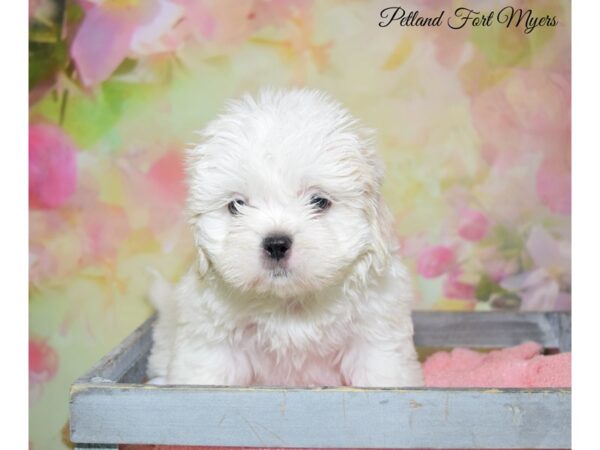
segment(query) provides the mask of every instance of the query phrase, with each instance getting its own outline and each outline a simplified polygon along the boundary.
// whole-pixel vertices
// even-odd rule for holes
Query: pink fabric
[[[31,208],[40,209],[51,209],[63,206],[75,192],[77,187],[77,149],[69,136],[59,127],[53,124],[45,123],[30,124],[29,131],[29,200]]]
[[[449,352],[438,352],[429,357],[423,365],[425,385],[429,387],[488,387],[507,388],[511,387],[532,388],[571,387],[571,353],[562,353],[554,355],[541,355],[541,345],[532,342],[528,342],[515,347],[484,353],[461,348],[457,348]]]

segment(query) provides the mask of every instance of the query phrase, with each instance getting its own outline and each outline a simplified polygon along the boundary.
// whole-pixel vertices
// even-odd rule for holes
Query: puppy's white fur
[[[229,103],[225,112],[204,129],[202,143],[189,151],[187,161],[188,209],[198,255],[197,262],[174,288],[158,279],[150,295],[160,314],[154,329],[154,345],[149,361],[148,376],[160,378],[171,384],[312,386],[317,385],[389,386],[422,386],[422,375],[412,340],[413,330],[410,312],[411,292],[409,277],[399,258],[393,236],[391,216],[380,195],[383,170],[369,133],[342,106],[324,94],[314,90],[264,91],[255,99],[249,96]],[[264,252],[263,239],[272,233],[287,234],[294,240],[288,258],[275,264]],[[323,210],[314,204],[315,197],[330,199],[331,206]],[[237,199],[245,202],[232,214],[227,204]]]

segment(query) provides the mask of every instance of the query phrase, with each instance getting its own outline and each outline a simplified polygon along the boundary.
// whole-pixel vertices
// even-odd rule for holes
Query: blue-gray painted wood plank
[[[114,386],[79,385],[72,391],[71,422],[72,441],[76,442],[107,443],[139,443],[226,446],[284,447],[441,448],[570,448],[571,397],[569,389],[542,390],[454,389],[376,389],[330,388],[300,389],[176,386],[159,387],[130,385]]]
[[[570,313],[556,312],[533,312],[527,313],[505,312],[447,312],[419,311],[413,313],[413,317],[415,332],[414,340],[416,345],[422,347],[448,347],[500,348],[517,345],[527,341],[533,341],[540,344],[545,348],[565,349],[570,348]]]
[[[143,374],[137,369],[138,376],[133,379],[130,373],[134,368],[144,365],[152,345],[152,327],[155,320],[154,315],[146,321],[116,347],[106,355],[85,374],[74,382],[74,384],[95,382],[99,383],[132,382],[142,382],[140,378]]]

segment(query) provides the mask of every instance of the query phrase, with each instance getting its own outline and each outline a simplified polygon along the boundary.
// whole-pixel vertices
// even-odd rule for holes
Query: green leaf
[[[490,277],[487,275],[483,275],[480,279],[475,290],[475,295],[476,299],[483,302],[487,302],[492,298],[503,298],[506,304],[512,304],[516,301],[520,302],[520,298],[516,293],[508,291]]]
[[[51,78],[57,73],[65,68],[68,62],[68,50],[65,42],[60,41],[55,43],[29,42],[29,90],[33,89],[38,84]]]
[[[486,275],[482,276],[477,285],[475,291],[475,296],[477,300],[484,302],[489,300],[495,289],[496,284],[491,278]]]
[[[127,58],[123,60],[123,61],[115,70],[111,76],[120,75],[126,74],[127,73],[133,70],[137,65],[137,61],[133,59],[129,58]]]
[[[75,0],[67,0],[65,13],[66,17],[66,21],[70,24],[80,22],[83,18],[85,14],[83,9],[79,3]]]

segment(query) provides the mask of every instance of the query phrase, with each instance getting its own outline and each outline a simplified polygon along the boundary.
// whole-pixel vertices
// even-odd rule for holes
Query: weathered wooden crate
[[[151,330],[153,319],[149,319],[72,386],[70,395],[71,437],[79,449],[116,449],[119,443],[249,447],[352,448],[456,448],[472,449],[507,448],[570,448],[571,431],[571,389],[501,389],[359,388],[337,387],[307,388],[172,386],[149,386],[143,384],[148,353],[152,342]],[[445,348],[464,346],[479,348],[501,348],[532,340],[553,351],[570,351],[570,313],[511,313],[493,312],[469,313],[415,312],[415,345],[422,347]]]

